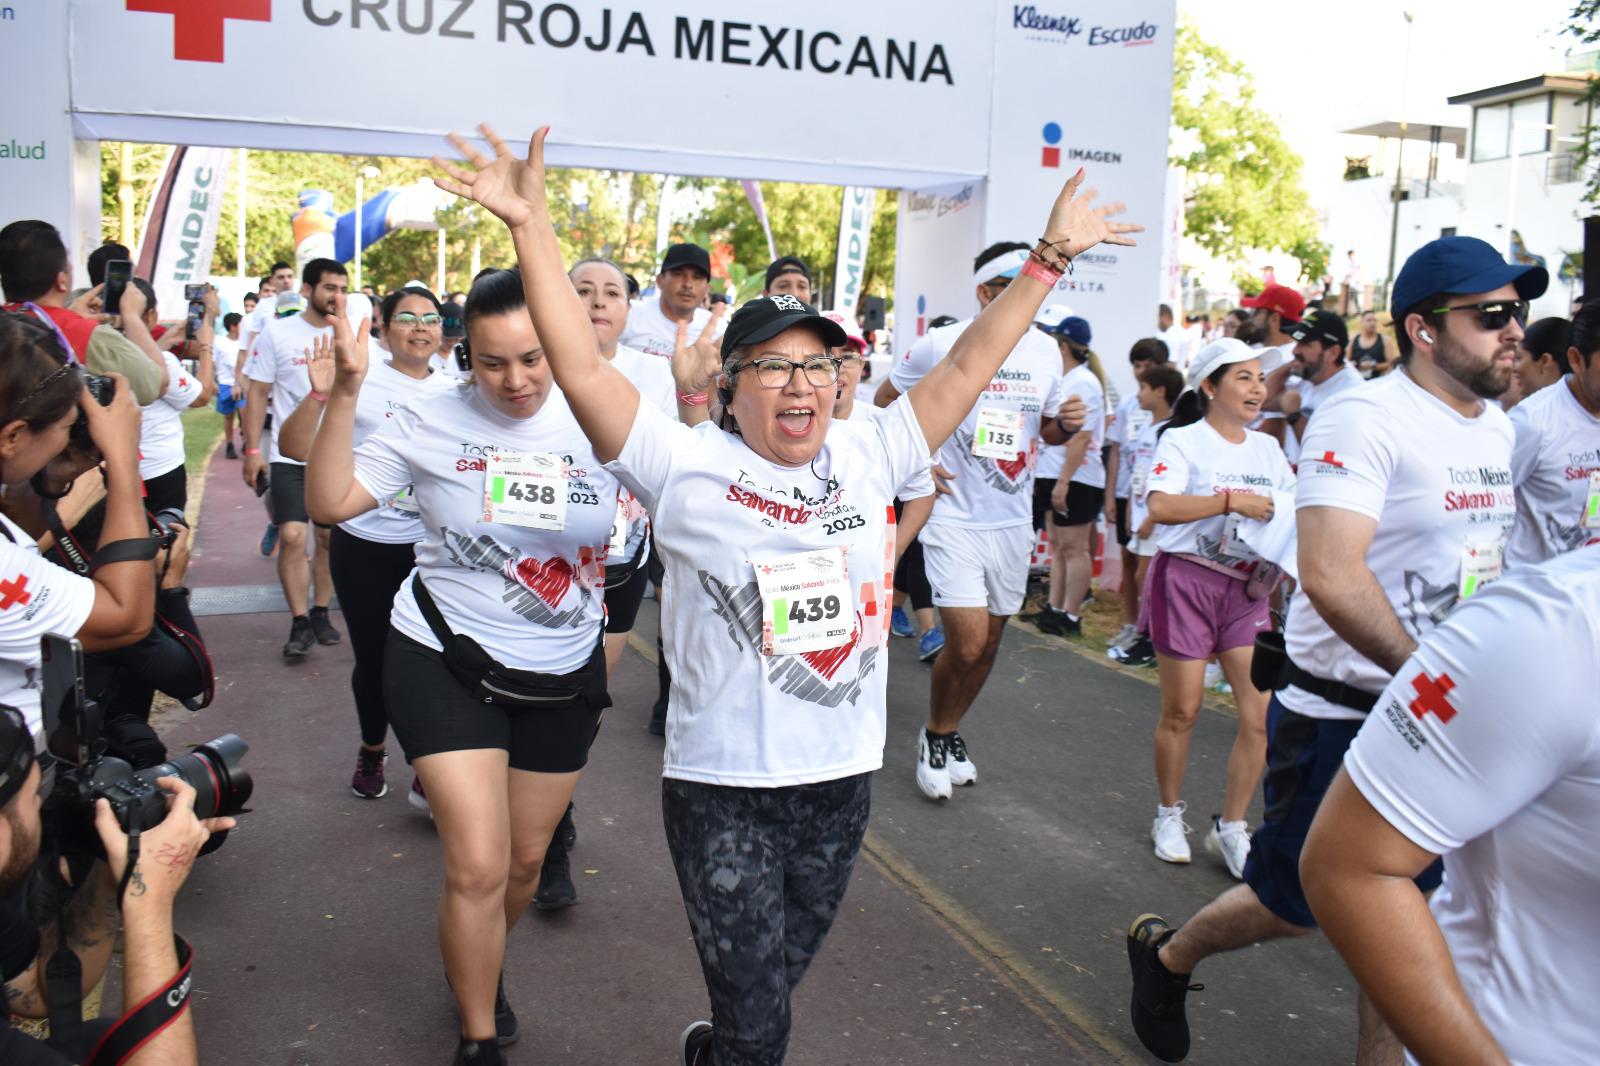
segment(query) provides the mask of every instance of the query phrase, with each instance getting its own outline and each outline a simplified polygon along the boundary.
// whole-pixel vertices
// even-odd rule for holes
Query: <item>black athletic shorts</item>
[[[1115,497],[1115,525],[1116,539],[1119,546],[1126,547],[1130,541],[1132,532],[1128,525],[1128,512],[1129,500],[1125,497]]]
[[[1057,527],[1077,526],[1088,524],[1095,521],[1103,508],[1104,489],[1072,481],[1068,484],[1065,513],[1051,509]]]
[[[603,711],[611,703],[607,691],[603,643],[598,640],[588,664],[594,678],[586,691],[564,704],[534,709],[515,709],[476,701],[446,668],[442,654],[390,628],[384,661],[384,694],[390,725],[409,763],[423,756],[461,750],[501,749],[508,752],[511,769],[548,773],[569,773],[583,769]]]
[[[621,584],[604,589],[604,603],[607,615],[605,630],[606,634],[625,634],[631,632],[649,582],[649,560],[644,564],[635,566],[629,577]]]
[[[1057,482],[1057,478],[1036,477],[1032,505],[1033,529],[1040,532],[1046,528],[1045,516],[1051,511],[1050,499]]]
[[[284,462],[271,462],[269,475],[272,515],[275,522],[279,524],[298,522],[308,524],[309,518],[305,503],[305,467],[299,464]]]

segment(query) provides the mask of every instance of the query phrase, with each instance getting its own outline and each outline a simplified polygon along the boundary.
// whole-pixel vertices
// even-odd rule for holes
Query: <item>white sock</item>
[[[1177,816],[1181,816],[1184,810],[1181,806],[1172,806],[1170,807],[1158,804],[1158,817]]]
[[[1219,819],[1217,826],[1219,833],[1231,830],[1243,830],[1248,828],[1248,824],[1247,820],[1230,821],[1223,819]]]

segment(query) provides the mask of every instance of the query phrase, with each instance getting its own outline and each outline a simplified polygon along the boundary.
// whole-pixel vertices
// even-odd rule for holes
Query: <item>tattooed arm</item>
[[[108,866],[96,861],[83,885],[70,902],[63,917],[67,944],[78,956],[82,964],[82,992],[86,995],[101,981],[109,965],[119,923],[114,884]],[[21,1017],[44,1018],[47,1012],[45,993],[45,964],[55,950],[60,929],[54,924],[44,929],[35,965],[5,985],[10,1013]]]

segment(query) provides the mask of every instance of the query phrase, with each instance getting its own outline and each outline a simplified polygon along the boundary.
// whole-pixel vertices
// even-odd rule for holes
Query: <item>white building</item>
[[[1344,182],[1329,202],[1322,235],[1333,247],[1331,274],[1342,281],[1348,250],[1355,250],[1368,290],[1381,295],[1388,276],[1392,225],[1395,270],[1414,249],[1440,236],[1457,234],[1481,237],[1516,261],[1542,260],[1552,277],[1551,289],[1534,307],[1533,317],[1567,314],[1579,280],[1577,266],[1582,247],[1581,218],[1600,212],[1600,207],[1583,201],[1588,178],[1575,161],[1580,132],[1592,119],[1585,96],[1590,74],[1575,72],[1544,75],[1449,97],[1448,104],[1472,108],[1469,128],[1427,121],[1407,124],[1402,140],[1399,122],[1379,122],[1343,131],[1372,149],[1363,157],[1351,157],[1357,171],[1364,157],[1372,175]],[[1397,225],[1390,205],[1398,171],[1401,194]],[[1425,157],[1418,144],[1429,145]]]

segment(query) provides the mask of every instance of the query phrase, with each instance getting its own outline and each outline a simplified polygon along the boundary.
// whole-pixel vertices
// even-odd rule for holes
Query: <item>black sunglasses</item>
[[[1428,313],[1441,314],[1457,311],[1472,311],[1478,314],[1481,326],[1485,331],[1497,332],[1504,329],[1513,318],[1520,325],[1525,325],[1529,314],[1530,306],[1529,301],[1520,299],[1511,301],[1499,300],[1449,307],[1437,308]]]

